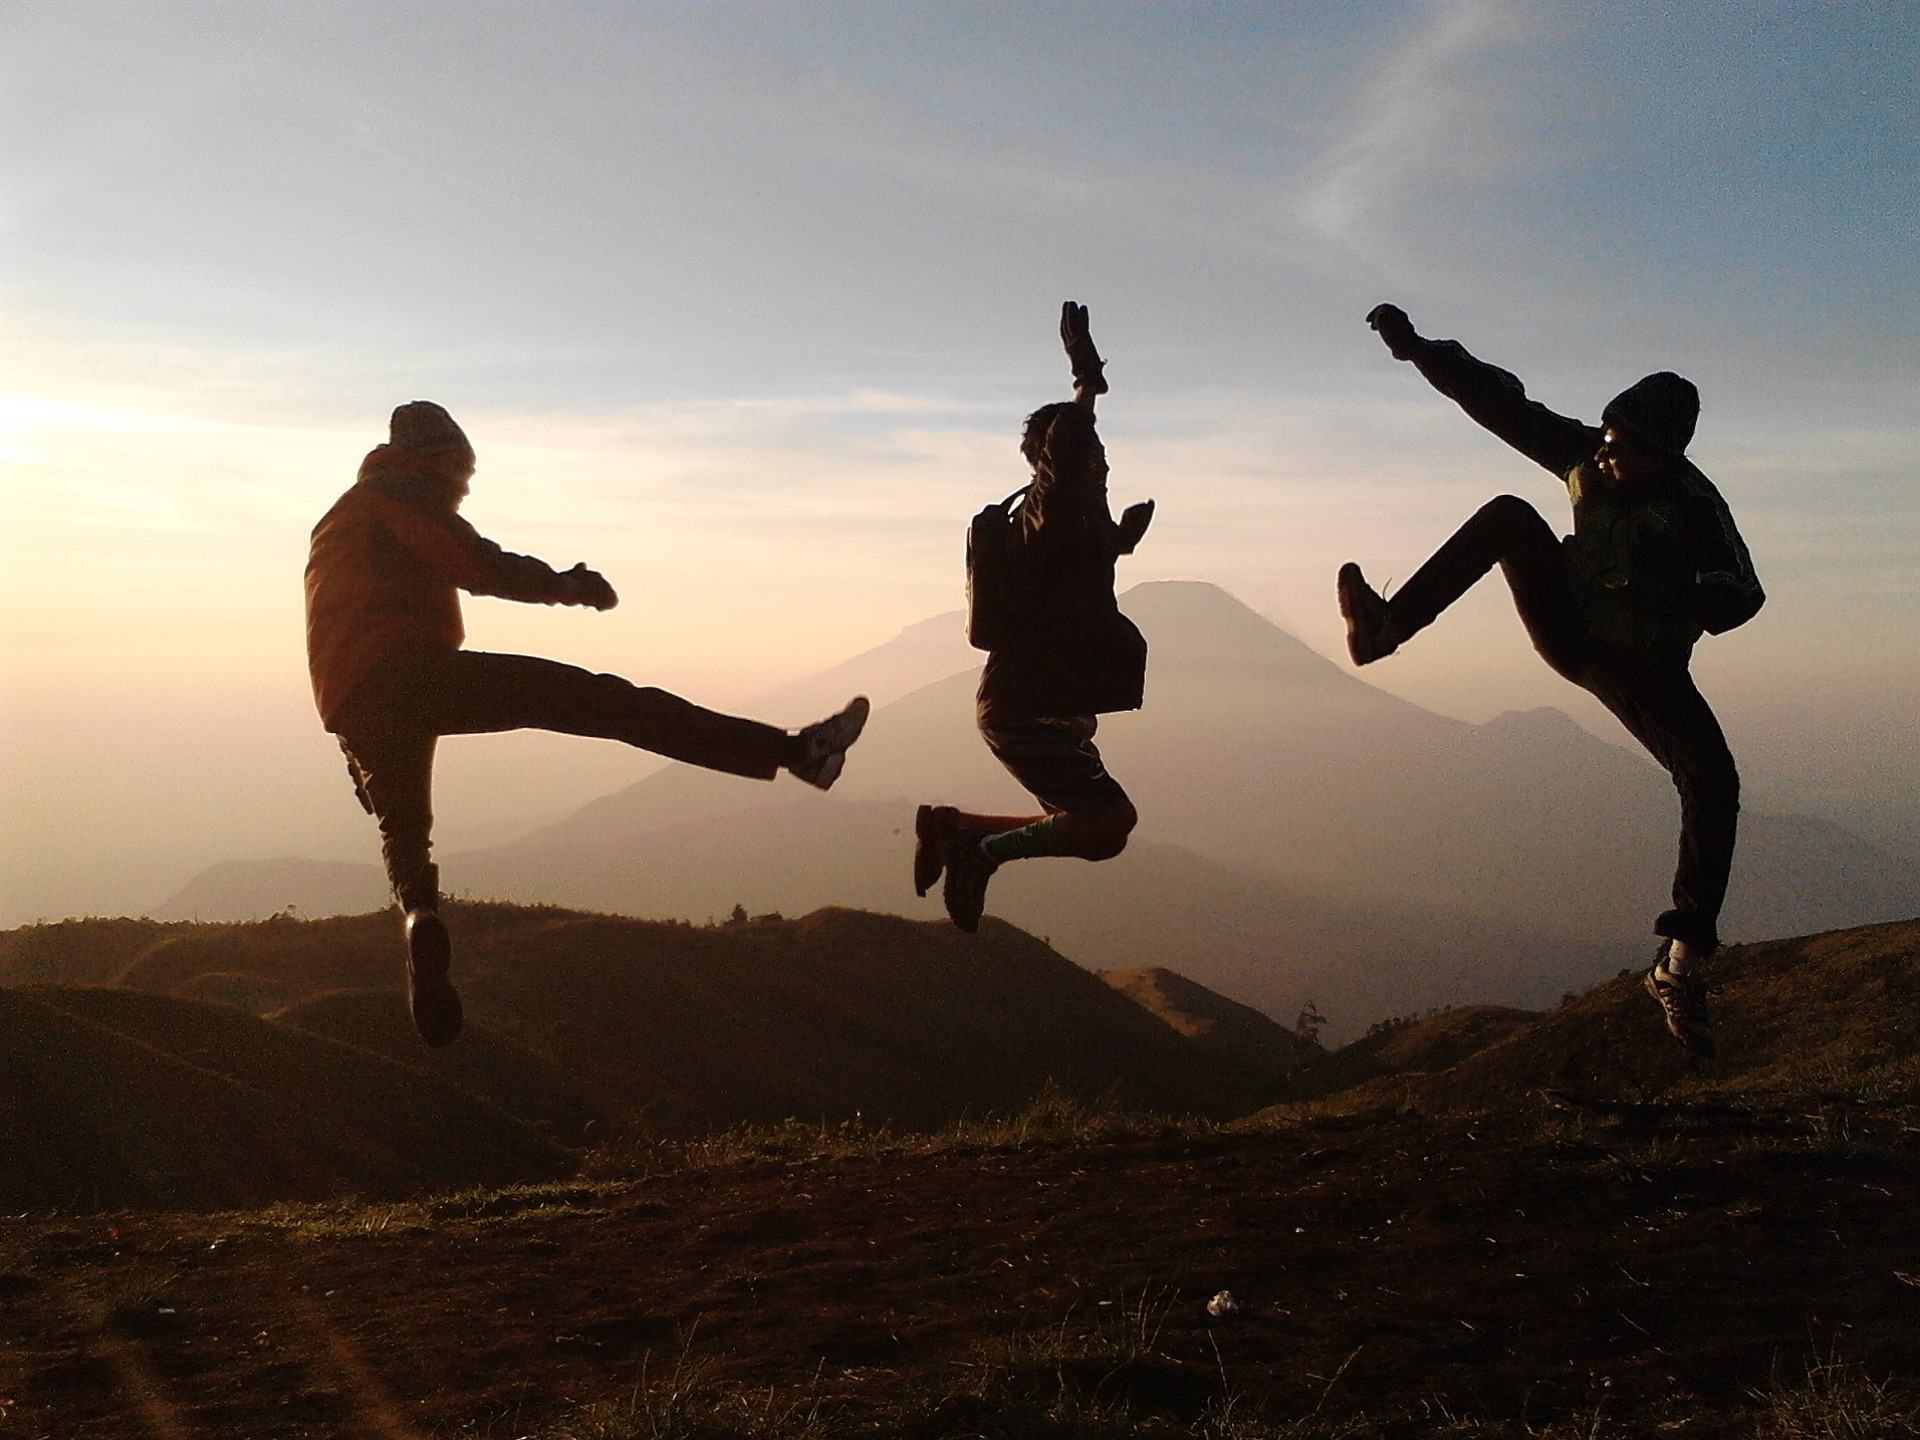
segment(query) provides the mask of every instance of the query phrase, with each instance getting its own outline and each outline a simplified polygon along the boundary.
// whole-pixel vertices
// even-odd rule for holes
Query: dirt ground
[[[1568,1111],[1542,1102],[1497,1119],[1297,1115],[1234,1133],[1195,1128],[993,1145],[761,1144],[759,1153],[642,1152],[606,1178],[392,1206],[312,1206],[220,1215],[22,1216],[0,1219],[0,1434],[9,1437],[496,1437],[785,1434],[939,1436],[1141,1435],[1780,1435],[1781,1395],[1807,1397],[1850,1376],[1883,1400],[1920,1374],[1920,1110],[1862,1105],[1786,1110],[1628,1106]],[[661,1407],[695,1393],[749,1398],[673,1429]],[[1214,1318],[1206,1300],[1230,1290],[1240,1310]],[[1914,1434],[1883,1416],[1882,1429],[1801,1433]]]

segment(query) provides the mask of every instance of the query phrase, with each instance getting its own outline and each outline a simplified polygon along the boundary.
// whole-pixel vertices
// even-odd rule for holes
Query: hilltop
[[[214,925],[106,920],[28,927],[1,936],[0,1129],[16,1161],[0,1177],[0,1204],[209,1206],[529,1181],[570,1173],[581,1151],[619,1136],[698,1136],[739,1124],[854,1123],[927,1131],[970,1117],[1010,1113],[1044,1095],[1135,1112],[1228,1119],[1264,1106],[1317,1102],[1350,1112],[1384,1104],[1440,1110],[1495,1109],[1515,1096],[1552,1091],[1566,1104],[1645,1105],[1672,1093],[1753,1098],[1830,1083],[1903,1092],[1917,1073],[1912,1036],[1920,1031],[1920,921],[1728,948],[1713,964],[1723,1055],[1712,1067],[1691,1066],[1665,1035],[1632,972],[1540,1013],[1481,1003],[1385,1020],[1334,1051],[1165,967],[1092,974],[1033,937],[996,921],[971,938],[942,925],[841,909],[696,927],[536,907],[464,904],[452,910],[470,1033],[446,1051],[420,1047],[405,1016],[391,914]]]
[[[1374,1080],[1227,1124],[1129,1114],[1050,1092],[1004,1120],[915,1135],[861,1121],[736,1129],[687,1141],[634,1136],[598,1147],[573,1178],[383,1203],[339,1202],[198,1214],[26,1214],[0,1219],[0,1293],[9,1317],[0,1378],[7,1418],[22,1435],[320,1437],[490,1435],[555,1440],[1047,1437],[1347,1440],[1681,1437],[1704,1440],[1920,1434],[1920,1246],[1911,1219],[1920,1198],[1920,920],[1741,948],[1716,969],[1727,1062],[1691,1066],[1661,1039],[1629,976],[1533,1018],[1457,1011],[1385,1024],[1359,1045]],[[1233,1017],[1168,976],[1121,978],[1196,1022]],[[1238,1308],[1215,1316],[1206,1301],[1225,1290]]]
[[[1197,1043],[1035,938],[996,921],[972,938],[942,925],[838,909],[701,928],[544,908],[467,904],[450,909],[470,1027],[462,1042],[441,1052],[422,1048],[405,1015],[392,914],[223,925],[84,920],[10,931],[0,945],[0,1012],[0,1132],[11,1162],[0,1174],[0,1205],[214,1206],[354,1193],[369,1196],[548,1178],[569,1171],[580,1146],[613,1133],[692,1135],[743,1123],[854,1121],[922,1129],[1020,1108],[1044,1092],[1172,1115],[1238,1115],[1277,1094],[1271,1074],[1232,1051]]]

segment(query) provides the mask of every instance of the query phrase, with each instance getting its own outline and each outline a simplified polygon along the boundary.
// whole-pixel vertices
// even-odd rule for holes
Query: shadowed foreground
[[[1920,1171],[1914,1106],[1827,1105],[1609,1113],[1541,1106],[1489,1117],[1290,1117],[1245,1133],[1097,1125],[1064,1103],[995,1134],[895,1145],[856,1131],[790,1131],[627,1155],[600,1178],[407,1204],[291,1207],[223,1215],[11,1219],[0,1225],[9,1343],[0,1358],[12,1434],[56,1436],[627,1436],[1626,1435],[1899,1434],[1920,1326]],[[1776,1425],[1796,1405],[1875,1411],[1881,1428],[1793,1430]],[[1215,1320],[1203,1302],[1225,1288],[1244,1308]]]
[[[1134,1116],[1052,1088],[1010,1118],[916,1135],[853,1119],[598,1143],[569,1178],[368,1201],[339,1199],[190,1214],[31,1212],[0,1219],[0,1411],[13,1435],[55,1437],[529,1437],[533,1440],[759,1437],[1308,1437],[1895,1436],[1920,1434],[1920,1024],[1920,921],[1742,947],[1717,964],[1724,1061],[1691,1067],[1666,1040],[1631,974],[1536,1018],[1472,1010],[1407,1021],[1291,1074],[1302,1089],[1324,1087],[1315,1070],[1345,1064],[1343,1088],[1230,1122]],[[1238,1312],[1210,1316],[1207,1299],[1230,1290]]]

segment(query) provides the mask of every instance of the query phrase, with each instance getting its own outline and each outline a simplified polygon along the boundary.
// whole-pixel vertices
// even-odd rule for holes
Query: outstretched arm
[[[1396,359],[1412,362],[1433,387],[1457,403],[1472,419],[1536,463],[1563,478],[1574,465],[1593,456],[1602,432],[1577,420],[1556,413],[1527,396],[1522,382],[1509,372],[1477,359],[1455,340],[1428,340],[1417,333],[1405,312],[1393,304],[1381,304],[1368,313],[1367,324],[1378,333]]]
[[[537,558],[511,553],[479,534],[470,523],[457,515],[433,514],[407,502],[382,495],[376,501],[382,522],[393,536],[453,584],[472,593],[531,603],[581,605],[605,611],[617,604],[617,595],[605,578],[582,563],[558,572]]]
[[[1074,402],[1091,413],[1095,407],[1096,398],[1109,388],[1104,376],[1104,362],[1091,338],[1088,309],[1085,305],[1069,300],[1062,305],[1061,335],[1074,375]],[[1117,555],[1131,555],[1153,519],[1154,501],[1147,500],[1128,507],[1117,524],[1113,526],[1112,541]]]
[[[1108,386],[1104,376],[1104,363],[1090,335],[1088,310],[1086,306],[1070,300],[1063,303],[1061,319],[1061,338],[1072,368],[1074,380],[1074,401],[1091,412],[1094,408],[1096,397],[1107,392]]]

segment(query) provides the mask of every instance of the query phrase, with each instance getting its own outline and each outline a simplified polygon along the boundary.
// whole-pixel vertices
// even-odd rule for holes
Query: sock
[[[1698,964],[1699,958],[1685,942],[1677,939],[1670,939],[1667,947],[1665,966],[1669,973],[1680,975],[1693,973]]]
[[[1059,854],[1054,829],[1055,816],[1048,816],[1023,827],[989,836],[980,842],[982,850],[998,864],[1013,860]]]

